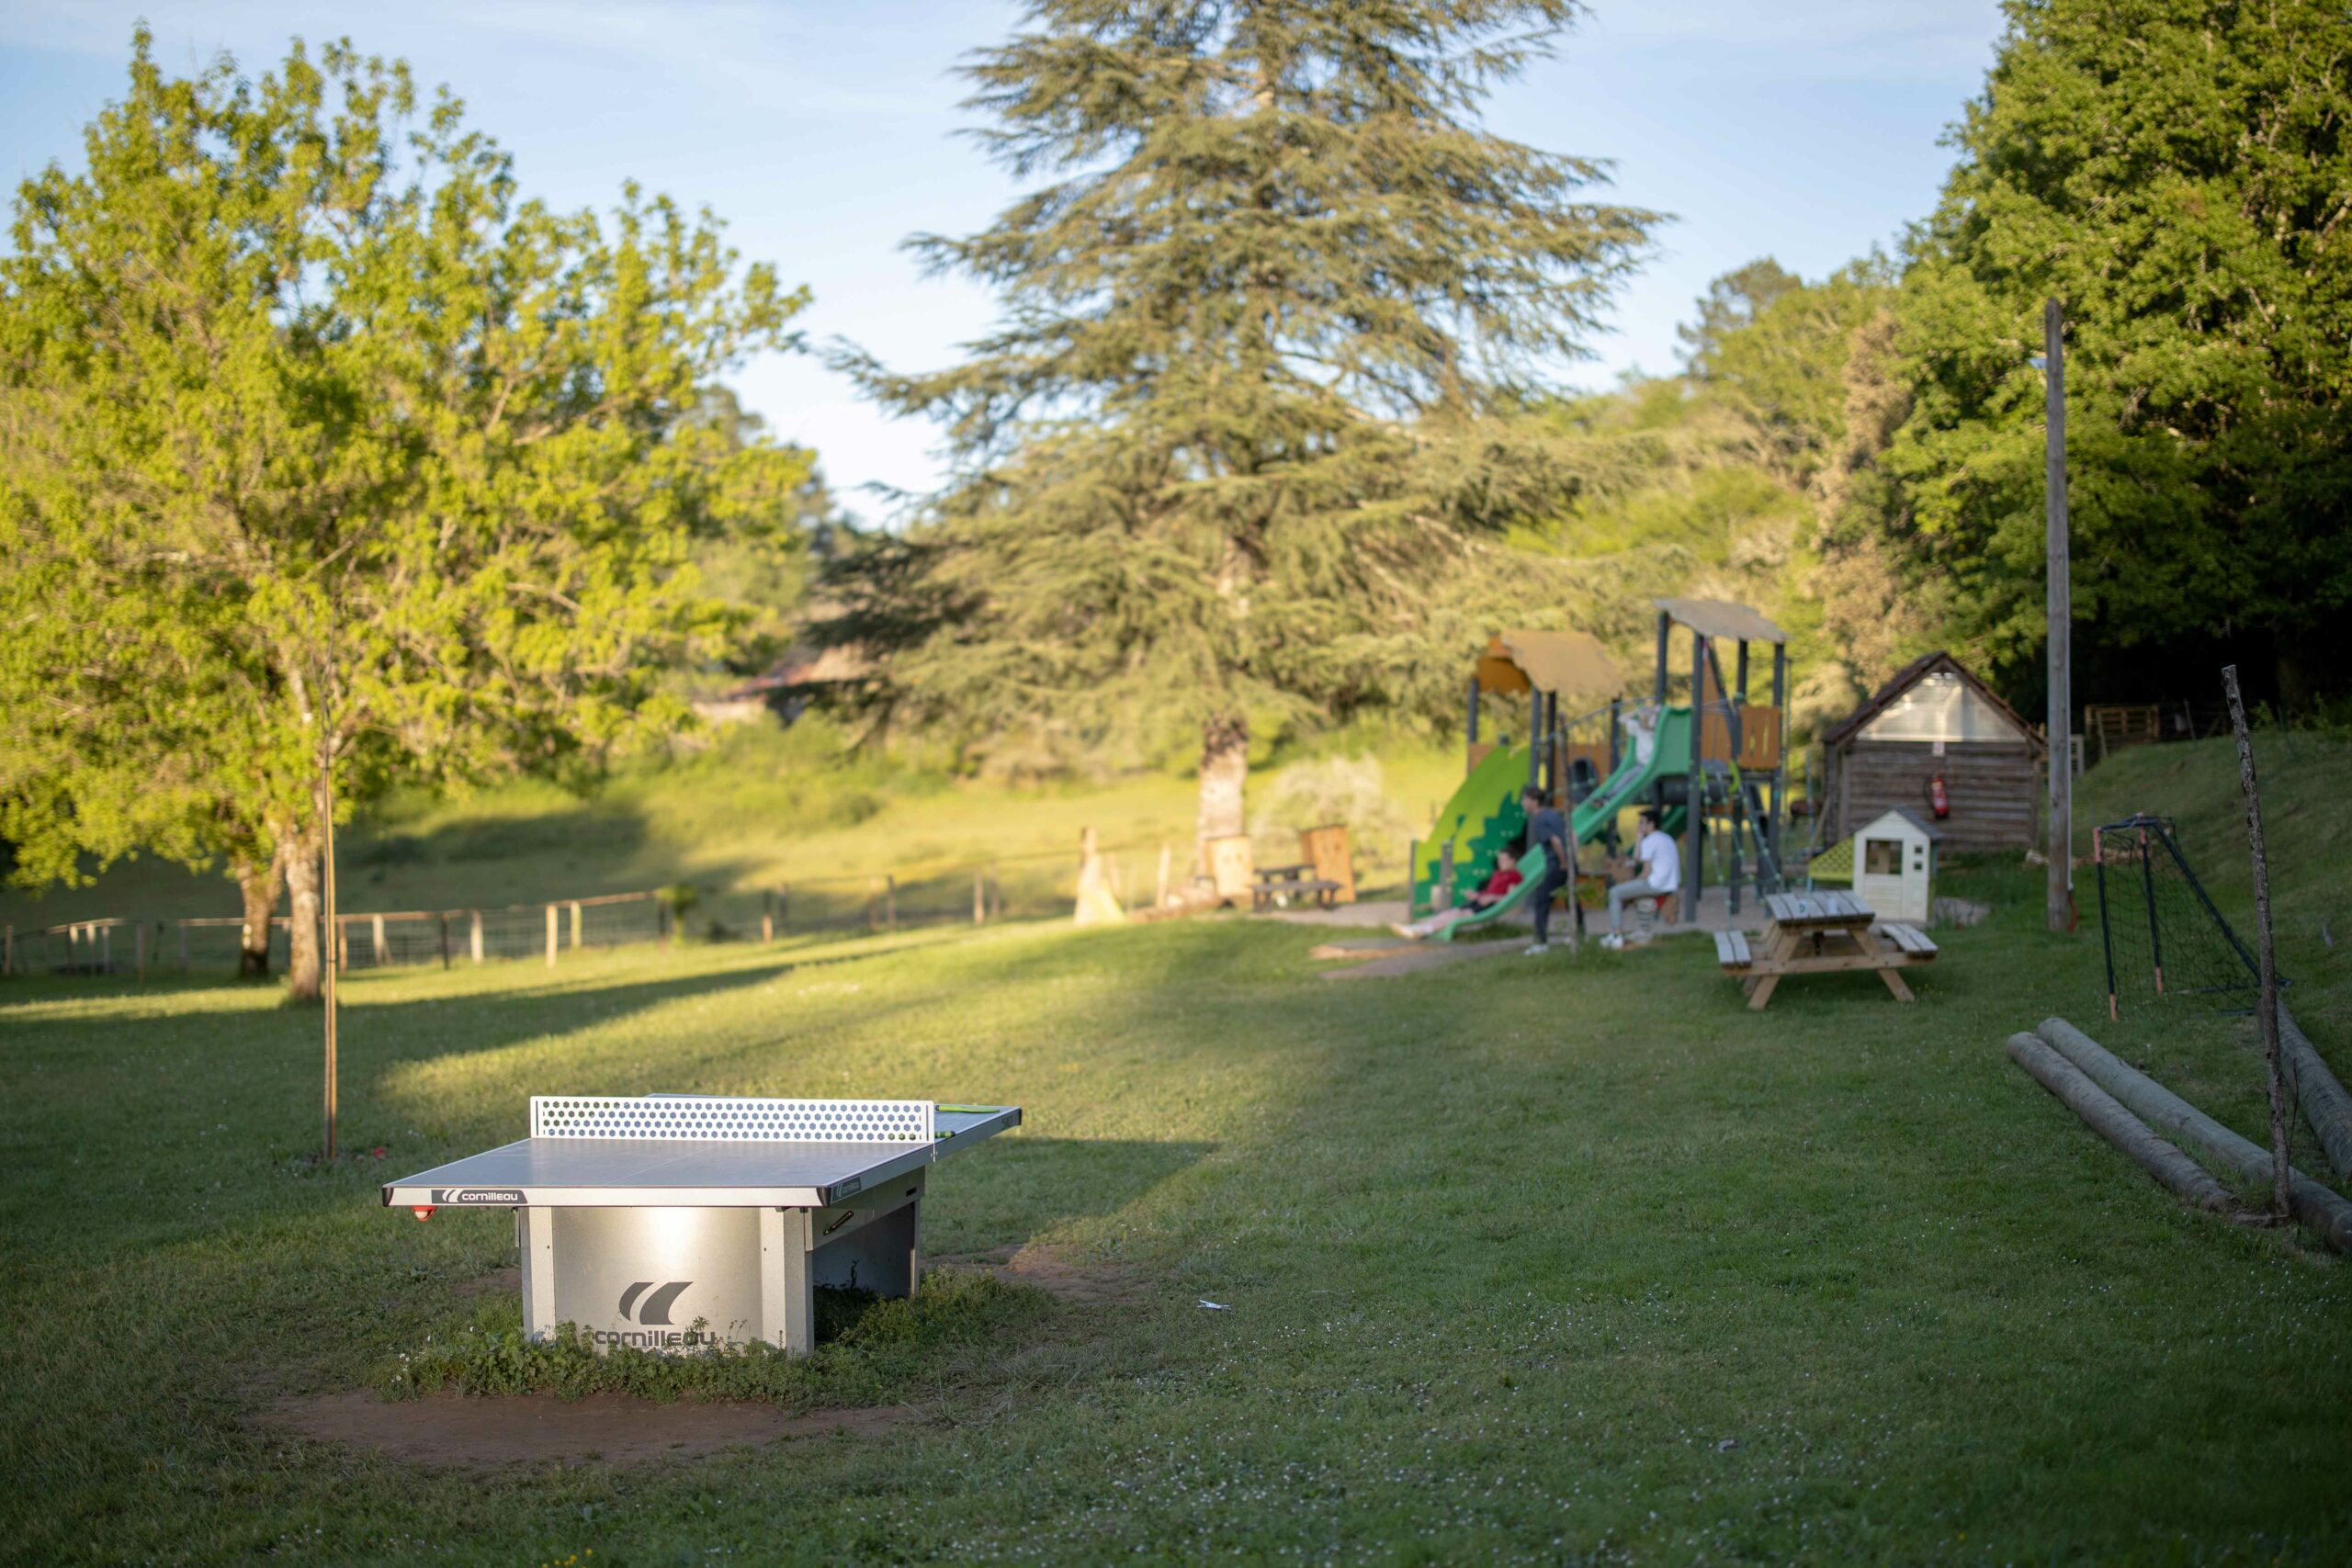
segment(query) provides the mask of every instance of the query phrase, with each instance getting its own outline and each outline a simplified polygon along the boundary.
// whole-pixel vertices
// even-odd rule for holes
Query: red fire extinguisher
[[[1928,795],[1933,817],[1939,820],[1948,818],[1951,813],[1949,797],[1944,779],[1940,774],[1931,777],[1928,786]]]

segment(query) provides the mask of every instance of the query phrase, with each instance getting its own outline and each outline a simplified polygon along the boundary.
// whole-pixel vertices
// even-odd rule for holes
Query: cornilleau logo
[[[632,1329],[600,1329],[590,1332],[591,1341],[604,1345],[626,1345],[650,1349],[695,1348],[717,1344],[717,1335],[700,1328],[673,1330],[670,1313],[679,1296],[691,1287],[692,1281],[671,1281],[656,1287],[652,1281],[638,1281],[627,1286],[617,1301],[617,1314],[624,1323],[633,1321],[642,1326]]]
[[[692,1281],[673,1281],[653,1290],[651,1280],[631,1283],[619,1297],[618,1314],[623,1321],[631,1321],[631,1308],[639,1305],[639,1297],[644,1297],[634,1321],[648,1326],[671,1325],[670,1310],[679,1296],[691,1286]]]
[[[458,1206],[469,1205],[522,1205],[527,1202],[523,1191],[512,1189],[489,1189],[456,1188],[432,1190],[431,1201],[436,1205]]]

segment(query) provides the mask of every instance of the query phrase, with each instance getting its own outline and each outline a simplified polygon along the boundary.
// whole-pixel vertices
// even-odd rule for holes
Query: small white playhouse
[[[1860,828],[1851,840],[1853,892],[1882,919],[1923,924],[1929,919],[1938,842],[1942,835],[1935,827],[1906,808],[1895,807]]]

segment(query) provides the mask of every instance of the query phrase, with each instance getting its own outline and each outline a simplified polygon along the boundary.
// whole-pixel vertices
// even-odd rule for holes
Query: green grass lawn
[[[726,948],[602,955],[547,977],[515,966],[356,979],[345,1033],[346,1144],[388,1158],[312,1168],[315,1017],[277,1008],[268,992],[35,983],[8,992],[0,1134],[7,1150],[6,1551],[19,1560],[205,1558],[277,1551],[312,1560],[534,1562],[594,1548],[596,1562],[1308,1554],[1375,1559],[2343,1560],[2352,1520],[2336,1472],[2352,1437],[2346,1271],[2290,1234],[2247,1232],[2180,1210],[2006,1063],[2002,1037],[2052,1010],[2085,1016],[2099,981],[2089,944],[2039,934],[2030,877],[2001,875],[1996,924],[1955,935],[1910,1009],[1862,976],[1790,984],[1767,1015],[1748,1015],[1698,942],[1335,986],[1310,974],[1308,931],[1232,919],[1091,935],[1046,929],[784,952]],[[980,1297],[897,1339],[834,1347],[797,1397],[921,1402],[933,1418],[878,1438],[803,1440],[666,1471],[502,1477],[420,1470],[259,1432],[249,1418],[281,1395],[378,1385],[401,1352],[514,1328],[514,1303],[458,1290],[509,1259],[507,1216],[446,1213],[422,1226],[377,1205],[377,1180],[516,1134],[528,1092],[662,1090],[1009,1098],[1028,1107],[1025,1129],[942,1169],[926,1224],[937,1255],[1045,1239],[1133,1274],[1138,1303],[1120,1312]]]
[[[2043,934],[2038,872],[2007,864],[1953,872],[1946,888],[1993,901],[1990,924],[1953,933],[1907,1009],[1866,976],[1793,980],[1757,1016],[1693,940],[1617,955],[1491,960],[1387,980],[1330,984],[1306,954],[1321,932],[1236,918],[1098,932],[1018,926],[850,942],[625,950],[566,964],[363,975],[346,987],[344,1163],[315,1167],[317,1021],[263,989],[40,979],[0,987],[0,1220],[9,1331],[0,1369],[0,1557],[31,1562],[286,1556],[304,1561],[650,1563],[857,1560],[1882,1561],[2315,1562],[2351,1558],[2352,1276],[2295,1232],[2249,1230],[2181,1209],[2005,1059],[2007,1034],[2064,1012],[2250,1133],[2259,1130],[2258,1062],[2241,1025],[2105,1030],[2097,937]],[[944,1290],[927,1314],[880,1314],[760,1387],[799,1403],[916,1403],[925,1418],[876,1437],[802,1439],[668,1468],[498,1474],[419,1468],[279,1435],[254,1420],[281,1398],[390,1385],[402,1356],[477,1364],[473,1345],[516,1329],[512,1296],[467,1289],[512,1259],[508,1215],[444,1212],[424,1226],[379,1206],[378,1182],[520,1134],[528,1093],[659,1090],[1017,1100],[1027,1124],[938,1171],[924,1221],[934,1257],[1042,1241],[1128,1281],[1130,1304],[1083,1306],[1017,1290]],[[2313,1032],[2342,1066],[2344,969],[2300,880],[2281,935]],[[2280,835],[2342,887],[2326,772],[2280,773]],[[2191,802],[2227,760],[2181,754],[2098,786]],[[2199,844],[2225,901],[2227,825]]]

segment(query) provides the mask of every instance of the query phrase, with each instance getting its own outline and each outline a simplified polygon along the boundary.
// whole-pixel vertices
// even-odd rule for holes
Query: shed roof
[[[1600,695],[1622,691],[1625,682],[1615,661],[1597,638],[1582,631],[1508,630],[1496,634],[1478,660],[1477,672],[1481,690],[1489,693],[1519,693],[1532,688],[1550,694]]]
[[[2046,749],[2043,738],[1996,693],[1945,649],[1921,656],[1894,673],[1882,687],[1856,709],[1824,733],[1823,743],[1832,748],[1842,744],[1930,673],[1944,669],[1953,673],[2010,724],[2038,754]]]
[[[1660,598],[1653,601],[1656,607],[1673,619],[1709,637],[1722,637],[1736,641],[1785,644],[1789,636],[1753,608],[1731,602],[1690,598]]]

